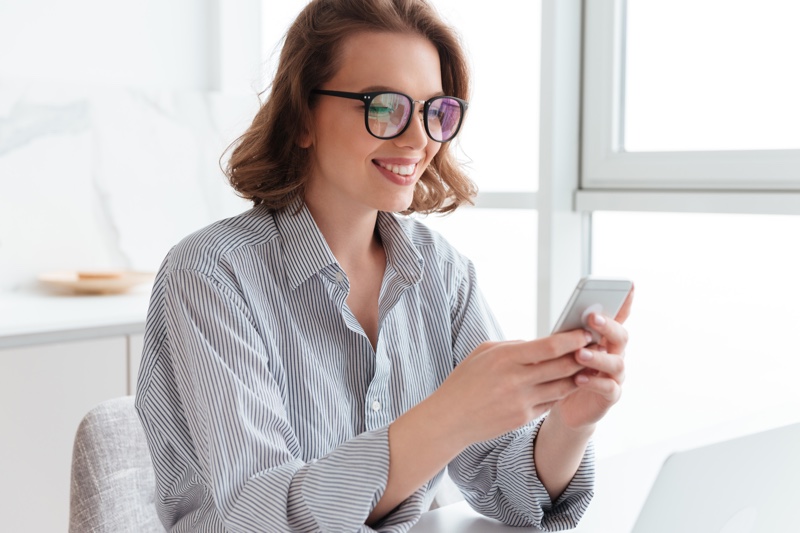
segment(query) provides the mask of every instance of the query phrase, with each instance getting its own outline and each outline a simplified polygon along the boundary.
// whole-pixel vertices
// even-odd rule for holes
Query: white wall
[[[226,184],[218,163],[224,149],[243,132],[257,109],[260,71],[260,0],[143,0],[131,3],[95,0],[1,0],[0,11],[0,290],[28,290],[40,272],[55,270],[124,268],[155,270],[169,247],[189,232],[247,207]]]
[[[250,92],[261,83],[260,0],[141,0],[125,3],[114,0],[2,0],[0,7],[0,79],[8,79],[111,84],[145,89],[206,90]]]
[[[133,2],[94,0],[3,0],[0,6],[0,76],[4,78],[121,85],[142,88],[175,89],[209,89],[214,80],[207,60],[215,43],[208,39],[211,27],[209,0],[140,0]]]

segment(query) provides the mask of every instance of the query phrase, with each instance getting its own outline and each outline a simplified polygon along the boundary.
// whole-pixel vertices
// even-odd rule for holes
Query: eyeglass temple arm
[[[362,101],[370,101],[372,98],[372,96],[367,94],[354,93],[329,90],[315,89],[311,90],[312,94],[318,94],[339,97]]]

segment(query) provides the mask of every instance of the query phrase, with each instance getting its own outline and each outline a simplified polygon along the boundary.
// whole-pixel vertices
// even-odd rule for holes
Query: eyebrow
[[[403,92],[388,86],[375,85],[377,86],[370,86],[362,89],[360,92],[364,93],[385,91],[388,92]],[[443,91],[439,91],[434,94],[432,94],[429,98],[440,96],[445,96],[445,93]]]

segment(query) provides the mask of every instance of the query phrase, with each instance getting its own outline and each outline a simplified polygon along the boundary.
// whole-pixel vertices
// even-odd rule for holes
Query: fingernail
[[[592,343],[593,341],[593,337],[592,333],[588,331],[584,331],[585,337],[587,344]]]
[[[580,374],[578,374],[575,379],[576,383],[580,385],[580,384],[584,384],[588,383],[589,379],[586,375]]]
[[[602,326],[606,324],[606,320],[605,317],[600,314],[594,312],[593,317],[593,323],[599,326]]]
[[[592,360],[593,356],[592,352],[586,349],[582,349],[579,351],[578,358],[582,360],[587,361]]]

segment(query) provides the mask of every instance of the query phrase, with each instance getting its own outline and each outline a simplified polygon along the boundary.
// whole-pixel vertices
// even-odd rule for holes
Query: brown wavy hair
[[[313,0],[303,9],[287,32],[269,97],[264,102],[247,131],[231,145],[231,156],[224,170],[230,182],[239,195],[257,205],[263,204],[272,209],[281,209],[304,195],[311,163],[308,150],[300,146],[303,134],[308,131],[311,123],[312,91],[333,77],[340,67],[339,50],[344,39],[358,32],[369,31],[418,34],[432,42],[439,52],[443,90],[446,94],[467,100],[469,96],[469,69],[464,51],[454,30],[445,24],[433,7],[425,0]],[[477,192],[476,186],[460,168],[447,142],[443,145],[421,177],[416,187],[411,205],[404,213],[444,213],[452,211],[465,202],[470,203]]]

